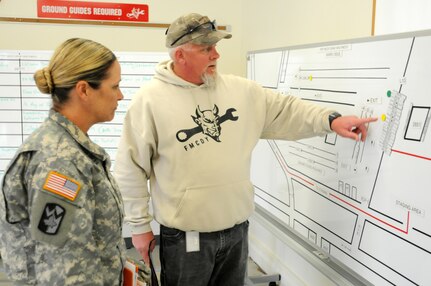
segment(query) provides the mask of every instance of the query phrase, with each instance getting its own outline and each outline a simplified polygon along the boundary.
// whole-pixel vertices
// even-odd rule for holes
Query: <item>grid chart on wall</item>
[[[52,104],[51,95],[41,94],[34,82],[33,75],[35,71],[48,65],[52,51],[25,50],[21,51],[0,50],[0,181],[2,180],[5,170],[19,147],[24,141],[47,117]],[[153,77],[156,65],[161,61],[168,59],[167,53],[133,52],[115,52],[121,67],[121,77],[120,88],[125,98],[119,103],[114,119],[110,122],[100,123],[93,126],[88,133],[92,141],[104,148],[112,159],[112,167],[115,163],[115,155],[122,129],[122,124],[128,105],[136,91]]]

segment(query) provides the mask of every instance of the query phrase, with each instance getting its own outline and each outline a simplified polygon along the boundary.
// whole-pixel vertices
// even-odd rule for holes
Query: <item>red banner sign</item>
[[[38,0],[38,17],[43,18],[81,19],[94,20],[117,21],[124,21],[145,22],[149,22],[148,5],[136,4],[130,4],[98,2],[70,1],[48,0]]]

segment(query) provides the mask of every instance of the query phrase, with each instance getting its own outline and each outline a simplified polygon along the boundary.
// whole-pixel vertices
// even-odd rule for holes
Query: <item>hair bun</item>
[[[50,71],[47,67],[46,67],[42,69],[43,73],[46,83],[47,86],[49,90],[49,93],[52,93],[54,85],[52,79]]]
[[[48,94],[52,94],[53,90],[54,90],[54,86],[50,71],[47,66],[35,72],[34,77],[37,86],[39,90],[43,93]]]

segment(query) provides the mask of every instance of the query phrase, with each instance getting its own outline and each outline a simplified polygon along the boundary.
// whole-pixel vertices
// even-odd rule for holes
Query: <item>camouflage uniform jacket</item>
[[[110,159],[106,152],[99,146],[93,143],[80,129],[59,113],[51,110],[49,117],[22,145],[6,170],[1,186],[0,201],[0,248],[6,271],[10,279],[23,283],[38,285],[121,285],[123,264],[125,257],[124,241],[122,237],[123,203],[117,186],[110,172]]]

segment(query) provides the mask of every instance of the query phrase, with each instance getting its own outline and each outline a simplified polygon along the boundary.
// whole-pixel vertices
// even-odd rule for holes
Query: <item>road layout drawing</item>
[[[255,202],[309,241],[374,285],[431,285],[431,133],[430,129],[431,107],[431,31],[369,38],[326,44],[248,52],[247,76],[266,87],[334,109],[345,115],[353,114],[362,117],[378,117],[379,121],[368,125],[368,137],[364,143],[340,137],[334,134],[295,141],[261,140],[253,153],[252,180],[255,186]]]

